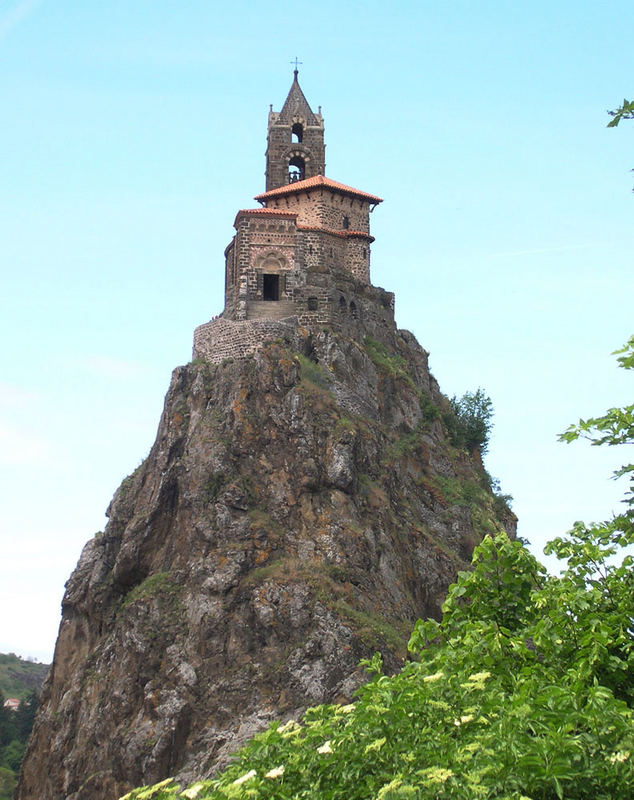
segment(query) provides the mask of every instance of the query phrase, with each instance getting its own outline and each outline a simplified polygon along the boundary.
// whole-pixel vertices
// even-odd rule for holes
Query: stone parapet
[[[214,363],[221,363],[227,359],[241,359],[252,355],[261,347],[264,342],[279,338],[292,337],[297,326],[296,317],[287,322],[268,320],[231,320],[220,317],[197,327],[194,332],[193,359],[199,358]]]

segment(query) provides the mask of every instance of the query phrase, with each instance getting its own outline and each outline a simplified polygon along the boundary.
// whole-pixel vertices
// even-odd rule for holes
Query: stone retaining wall
[[[294,337],[294,332],[297,326],[297,321],[288,323],[270,320],[251,320],[235,321],[220,317],[195,328],[194,332],[193,359],[200,358],[213,363],[220,363],[228,358],[239,359],[247,357],[255,353],[264,342],[273,339]]]

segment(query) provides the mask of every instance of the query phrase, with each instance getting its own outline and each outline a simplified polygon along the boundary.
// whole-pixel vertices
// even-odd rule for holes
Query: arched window
[[[289,160],[289,183],[295,182],[304,179],[305,175],[305,161],[301,156],[295,155]]]
[[[350,225],[350,220],[348,216],[344,216],[343,219],[343,228],[345,229],[349,229]]]
[[[301,123],[297,122],[292,125],[292,142],[297,143],[301,143],[303,140],[303,127]]]
[[[347,306],[345,298],[342,296],[340,296],[339,301],[339,307],[340,311],[344,312],[347,310]]]
[[[355,318],[357,317],[357,307],[354,301],[351,301],[349,307],[351,315]]]

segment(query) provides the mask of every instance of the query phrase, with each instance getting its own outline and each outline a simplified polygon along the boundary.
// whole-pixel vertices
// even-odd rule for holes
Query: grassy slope
[[[0,690],[5,698],[12,697],[24,698],[33,688],[39,692],[50,665],[27,661],[11,653],[12,654],[0,654]]]

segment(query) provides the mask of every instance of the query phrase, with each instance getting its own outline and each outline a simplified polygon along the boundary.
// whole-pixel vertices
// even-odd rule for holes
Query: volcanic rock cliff
[[[427,355],[410,333],[394,329],[381,339],[353,339],[333,330],[310,333],[296,324],[287,337],[264,342],[251,356],[216,364],[200,359],[174,371],[155,443],[145,462],[121,484],[110,505],[107,529],[89,541],[67,586],[55,656],[24,764],[18,795],[19,800],[113,800],[132,787],[176,774],[188,779],[210,774],[247,737],[272,719],[296,716],[309,704],[348,700],[363,677],[358,661],[380,649],[388,671],[402,664],[409,631],[418,616],[438,615],[447,587],[484,533],[504,527],[513,535],[516,518],[492,494],[478,456],[454,447],[446,428],[453,412],[428,370]]]

